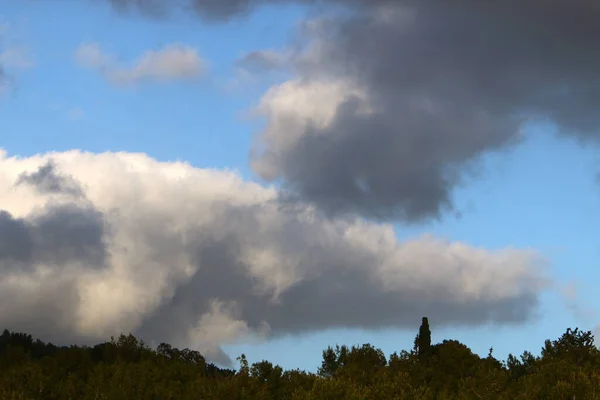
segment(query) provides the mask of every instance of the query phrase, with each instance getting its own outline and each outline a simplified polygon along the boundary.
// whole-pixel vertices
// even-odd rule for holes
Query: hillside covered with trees
[[[123,335],[92,347],[59,347],[36,340],[30,335],[5,331],[0,337],[0,399],[23,400],[43,399],[88,400],[179,400],[196,399],[325,400],[350,399],[354,400],[433,399],[510,399],[579,400],[600,398],[600,354],[591,332],[568,329],[559,339],[546,341],[539,356],[526,351],[519,358],[511,355],[504,362],[494,358],[492,350],[483,358],[475,354],[465,345],[453,339],[432,345],[428,319],[424,317],[412,350],[392,354],[388,360],[381,350],[371,345],[331,347],[323,351],[322,363],[316,374],[295,370],[286,370],[265,360],[249,365],[244,355],[238,357],[239,367],[237,371],[217,368],[196,351],[185,349],[181,350],[164,343],[152,349],[132,335]]]

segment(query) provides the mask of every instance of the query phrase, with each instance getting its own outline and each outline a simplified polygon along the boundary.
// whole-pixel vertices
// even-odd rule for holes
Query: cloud
[[[9,36],[10,27],[8,23],[0,23],[0,96],[15,86],[15,77],[21,71],[33,66],[33,59],[29,51],[24,47],[13,43],[13,41],[8,40],[10,35]]]
[[[256,84],[271,85],[289,78],[289,69],[292,64],[290,57],[294,54],[285,50],[262,50],[252,51],[244,54],[235,61],[232,75],[223,86],[226,91],[248,93],[248,89]]]
[[[9,81],[4,68],[1,64],[0,67],[0,95],[1,95],[6,91]]]
[[[2,64],[9,68],[22,69],[29,68],[33,66],[33,61],[30,55],[26,49],[19,47],[8,47],[0,52],[0,64]]]
[[[594,0],[504,1],[328,0],[227,0],[211,1],[189,0],[170,3],[170,8],[192,8],[199,16],[215,20],[246,13],[257,5],[289,3],[334,5],[319,20],[307,22],[302,31],[306,45],[303,50],[291,47],[296,53],[293,78],[268,92],[262,102],[268,125],[252,155],[254,169],[264,178],[284,183],[289,197],[311,202],[332,214],[355,213],[377,219],[418,220],[440,216],[453,208],[453,189],[463,181],[465,173],[476,166],[482,155],[519,143],[525,123],[546,119],[557,125],[559,131],[586,140],[599,139],[600,82],[597,76],[600,60],[596,48],[600,40],[600,9]],[[121,1],[112,1],[126,7],[143,9],[150,3],[167,7],[167,1]],[[311,107],[309,103],[322,104],[321,94],[333,101],[325,105],[327,112]],[[253,53],[269,65],[273,57],[264,57],[265,53]]]
[[[243,13],[248,11],[257,3],[266,3],[262,0],[258,2],[253,0],[229,0],[225,1],[215,0],[115,0],[107,0],[115,9],[122,12],[129,11],[140,11],[146,15],[154,17],[160,17],[169,14],[171,10],[175,9],[192,10],[202,16],[212,19],[227,19],[233,15]]]
[[[577,320],[586,325],[589,325],[598,320],[598,312],[596,307],[583,300],[580,292],[581,284],[575,281],[569,281],[559,285],[557,288],[560,296],[566,308]]]
[[[76,61],[83,67],[96,70],[110,82],[115,85],[129,85],[149,81],[164,82],[194,79],[204,74],[207,68],[206,63],[200,56],[195,48],[177,43],[169,44],[158,50],[147,51],[139,57],[129,66],[122,65],[113,56],[102,51],[97,43],[87,43],[79,46],[75,54]]]
[[[27,184],[31,185],[42,193],[58,194],[61,193],[77,197],[83,197],[83,191],[79,184],[71,177],[62,175],[57,171],[54,163],[50,159],[47,163],[39,167],[37,171],[30,173],[22,173],[16,183],[18,185]]]
[[[2,230],[10,240],[0,240],[0,274],[0,326],[26,331],[54,340],[96,341],[129,330],[150,342],[168,341],[177,345],[194,347],[223,364],[229,360],[218,346],[229,343],[311,332],[332,328],[412,328],[426,314],[440,326],[522,323],[536,317],[538,294],[548,286],[543,257],[533,250],[506,249],[491,251],[426,235],[402,242],[397,239],[392,225],[381,225],[354,218],[325,218],[311,206],[302,204],[290,208],[280,203],[277,190],[243,180],[233,172],[193,168],[189,164],[159,162],[141,153],[88,153],[74,151],[23,158],[10,157],[0,151],[0,202]],[[66,181],[78,183],[85,196],[69,196]]]
[[[288,67],[290,62],[289,55],[281,51],[265,49],[267,50],[257,50],[246,53],[236,61],[236,66],[250,72],[261,73],[267,71],[279,70]]]
[[[398,1],[396,0],[372,0],[367,3],[362,0],[105,0],[110,4],[118,11],[123,12],[137,11],[149,16],[156,17],[163,17],[171,14],[172,11],[177,10],[188,12],[193,12],[203,18],[210,20],[224,21],[229,19],[234,16],[247,14],[252,11],[258,6],[272,4],[282,4],[297,3],[310,5],[331,3],[336,4],[344,4],[362,7],[368,4],[383,4]]]
[[[53,205],[49,204],[42,209],[34,211],[24,218],[15,218],[8,212],[2,211],[0,215],[0,222],[2,241],[0,249],[0,257],[3,269],[28,268],[39,266],[62,268],[63,266],[72,262],[81,263],[88,267],[102,266],[105,258],[104,247],[104,223],[101,214],[90,207],[82,207],[72,204]]]
[[[549,118],[563,132],[586,138],[598,137],[599,118],[596,112],[600,91],[594,70],[600,65],[600,58],[592,56],[600,35],[596,24],[600,11],[587,1],[572,2],[554,1],[539,8],[534,0],[517,7],[511,2],[422,2],[400,1],[383,9],[375,7],[349,17],[335,17],[315,22],[305,30],[307,45],[296,62],[294,79],[273,88],[265,95],[260,108],[269,123],[253,156],[254,169],[267,180],[281,180],[292,196],[313,202],[331,213],[348,212],[381,219],[415,220],[439,216],[453,208],[452,191],[483,154],[518,143],[525,122]],[[568,21],[582,21],[576,27]]]

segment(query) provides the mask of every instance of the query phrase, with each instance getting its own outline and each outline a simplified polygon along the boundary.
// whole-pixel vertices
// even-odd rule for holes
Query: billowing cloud
[[[206,63],[200,56],[197,50],[193,47],[177,43],[169,44],[160,49],[148,51],[139,57],[129,65],[123,65],[113,56],[102,51],[97,43],[86,43],[79,46],[75,54],[76,61],[84,67],[96,70],[110,82],[116,85],[128,85],[148,81],[166,82],[171,81],[193,79],[203,75],[206,71]]]
[[[355,218],[325,218],[310,205],[298,204],[294,208],[280,204],[277,190],[243,180],[233,172],[201,169],[182,163],[158,162],[143,154],[121,153],[94,154],[74,151],[23,158],[9,157],[0,151],[0,263],[0,326],[26,331],[54,340],[96,341],[129,330],[149,341],[164,341],[196,348],[224,364],[229,360],[218,346],[229,343],[343,327],[372,329],[411,327],[425,314],[439,325],[519,324],[535,316],[539,292],[547,286],[542,257],[533,250],[506,249],[491,251],[426,235],[403,242],[396,238],[393,226],[376,224]],[[73,196],[62,182],[77,182],[84,196]]]
[[[102,266],[105,258],[104,247],[104,221],[101,214],[92,208],[68,204],[54,205],[50,204],[40,210],[35,210],[25,218],[14,218],[7,211],[2,211],[0,215],[0,235],[2,242],[0,249],[0,259],[4,268],[29,268],[37,265],[54,266],[60,268],[72,262],[81,263],[87,267]]]
[[[600,41],[600,34],[596,22],[600,17],[600,9],[588,1],[519,2],[433,1],[398,1],[345,17],[334,17],[314,22],[306,29],[307,46],[297,57],[295,68],[296,78],[273,88],[265,95],[259,108],[267,118],[268,125],[253,156],[254,169],[266,179],[283,181],[291,196],[310,201],[333,213],[350,212],[381,219],[415,220],[439,215],[453,208],[452,191],[482,154],[518,143],[525,123],[538,120],[550,120],[563,132],[585,138],[598,137],[600,87],[595,72],[600,63],[593,50]]]
[[[453,208],[452,194],[467,170],[484,154],[518,143],[525,123],[542,120],[554,122],[560,131],[583,139],[599,138],[600,83],[597,76],[600,58],[596,49],[600,40],[600,8],[595,0],[514,0],[492,1],[466,0],[371,0],[231,0],[143,1],[114,0],[122,7],[145,9],[148,4],[195,9],[201,17],[217,19],[244,13],[256,5],[290,3],[344,5],[353,12],[335,12],[344,9],[338,7],[319,20],[308,23],[303,31],[306,46],[297,52],[292,70],[296,75],[292,80],[270,90],[261,103],[269,124],[252,156],[254,169],[266,179],[284,182],[289,197],[311,202],[332,213],[356,213],[378,219],[415,220],[438,216]],[[262,66],[278,59],[271,53],[258,52],[252,56]]]

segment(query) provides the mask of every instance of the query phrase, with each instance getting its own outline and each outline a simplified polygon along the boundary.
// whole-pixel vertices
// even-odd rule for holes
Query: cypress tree
[[[429,352],[431,347],[431,332],[429,327],[428,318],[423,316],[422,321],[416,341],[417,348],[419,357],[422,358],[426,356]]]

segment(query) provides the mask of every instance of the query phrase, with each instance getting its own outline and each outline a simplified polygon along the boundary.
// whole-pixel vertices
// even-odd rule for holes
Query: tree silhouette
[[[429,326],[428,317],[422,317],[422,323],[419,329],[419,332],[415,340],[415,347],[418,355],[420,359],[424,359],[426,357],[430,354],[431,346],[431,332]]]
[[[569,328],[559,339],[546,341],[539,356],[526,351],[519,358],[512,355],[503,363],[494,358],[492,350],[484,357],[475,354],[464,344],[456,340],[446,340],[432,345],[428,319],[424,318],[415,341],[415,351],[394,352],[387,361],[383,351],[369,344],[350,346],[342,345],[326,348],[318,374],[296,370],[286,371],[266,360],[250,364],[244,355],[239,356],[239,371],[224,370],[206,361],[199,352],[189,349],[181,350],[163,342],[154,350],[129,333],[92,347],[80,346],[59,347],[36,340],[28,334],[5,331],[0,336],[0,399],[35,400],[189,400],[193,399],[214,400],[220,399],[259,400],[417,400],[529,400],[600,399],[600,354],[591,332]]]

